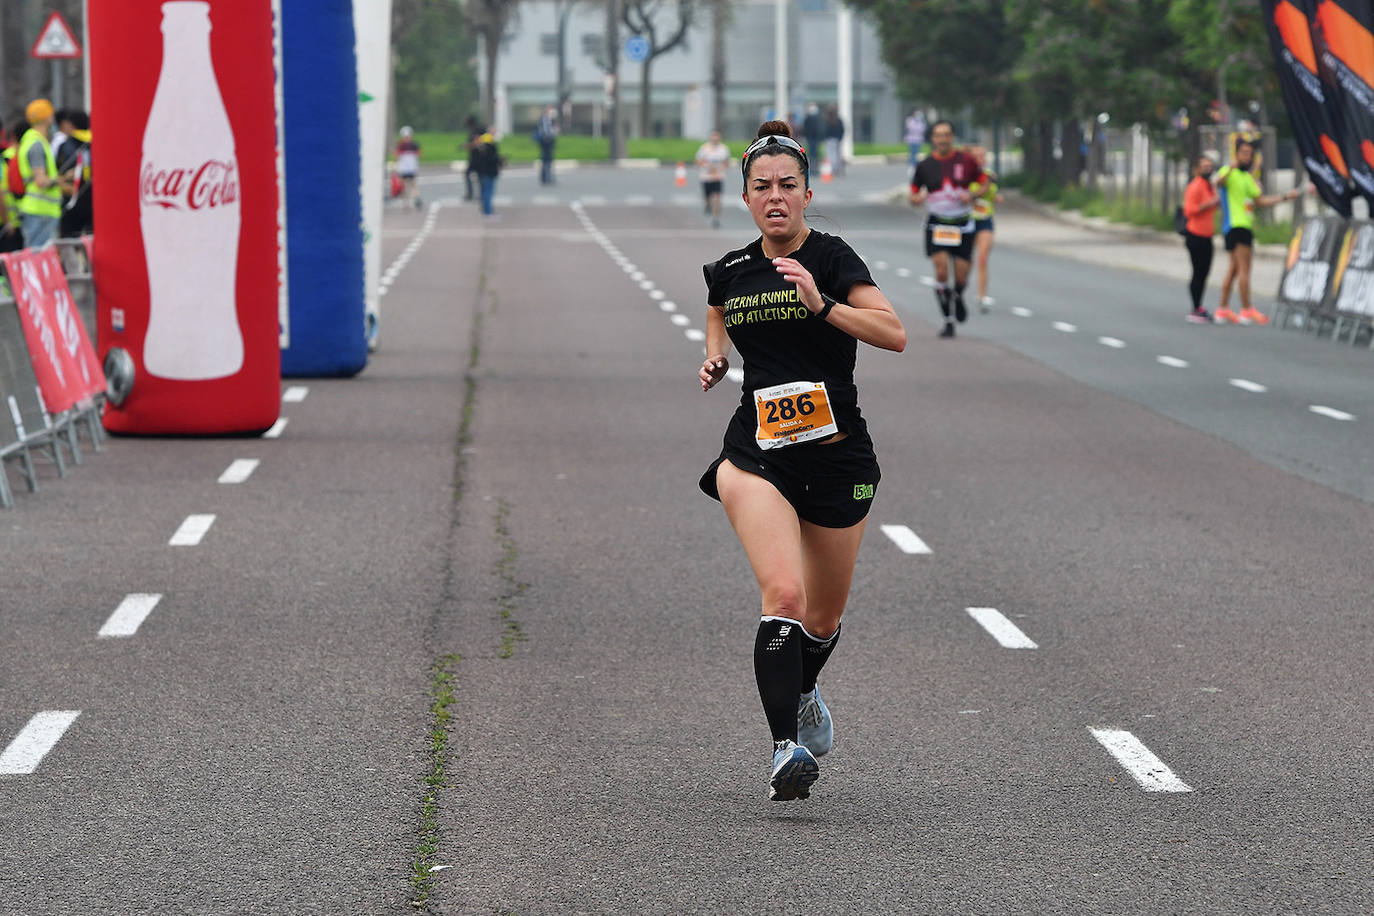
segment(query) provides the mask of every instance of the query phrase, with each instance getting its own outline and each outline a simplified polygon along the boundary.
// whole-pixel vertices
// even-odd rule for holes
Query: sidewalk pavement
[[[998,242],[1044,253],[1119,268],[1137,270],[1174,279],[1186,284],[1191,276],[1191,264],[1181,238],[1176,234],[1113,223],[1101,218],[1088,218],[1030,200],[1019,194],[1009,193],[996,212],[996,238]],[[1271,301],[1277,291],[1283,270],[1284,245],[1256,245],[1250,285],[1256,297]],[[1222,241],[1218,236],[1214,246],[1215,255],[1208,280],[1209,288],[1219,288],[1229,262]],[[1239,301],[1237,292],[1231,303],[1238,308]]]

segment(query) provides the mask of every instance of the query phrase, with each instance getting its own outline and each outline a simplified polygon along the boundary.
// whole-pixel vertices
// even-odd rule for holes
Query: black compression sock
[[[756,640],[754,655],[755,672],[760,696],[774,743],[785,739],[797,741],[797,708],[801,692],[802,666],[801,640],[802,628],[798,621],[774,617],[766,617],[761,620]]]
[[[943,316],[947,319],[950,317],[950,309],[951,293],[949,289],[940,286],[937,290],[937,299]]]
[[[806,693],[815,689],[818,676],[831,654],[839,638],[840,630],[837,626],[835,633],[825,639],[813,636],[803,628],[801,645],[802,651],[802,671],[801,692]]]

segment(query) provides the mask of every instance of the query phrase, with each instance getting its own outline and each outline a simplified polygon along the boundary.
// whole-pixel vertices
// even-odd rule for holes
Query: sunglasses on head
[[[747,180],[748,167],[751,159],[770,146],[777,146],[796,152],[800,157],[803,169],[809,171],[809,165],[804,148],[790,137],[779,135],[769,135],[758,139],[748,147],[742,158],[742,174]]]

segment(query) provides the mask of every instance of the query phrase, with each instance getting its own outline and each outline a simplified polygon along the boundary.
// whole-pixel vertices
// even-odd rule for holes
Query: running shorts
[[[970,220],[964,223],[948,224],[928,220],[925,229],[925,253],[929,257],[937,253],[951,254],[956,259],[967,261],[971,260],[974,237],[974,222]],[[955,230],[961,234],[958,244],[935,244],[935,231],[937,227],[944,231]]]
[[[1248,247],[1253,247],[1254,236],[1252,230],[1248,228],[1235,227],[1227,231],[1225,238],[1225,249],[1230,252],[1240,245],[1244,245]]]
[[[975,235],[985,231],[990,232],[994,232],[994,221],[992,217],[986,217],[988,218],[975,220],[974,227],[974,231]]]
[[[702,188],[704,196],[709,198],[712,194],[722,194],[723,181],[716,181],[702,181]]]
[[[700,478],[699,487],[711,498],[719,500],[715,474],[721,462],[728,460],[740,469],[764,478],[791,504],[800,519],[827,528],[849,528],[863,520],[871,508],[881,474],[870,437],[865,433],[827,444],[805,443],[766,451],[741,448],[727,441],[720,455]]]

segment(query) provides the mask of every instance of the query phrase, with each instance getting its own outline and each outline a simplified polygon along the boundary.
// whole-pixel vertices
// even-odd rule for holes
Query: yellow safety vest
[[[18,228],[20,221],[20,214],[17,208],[19,198],[9,191],[8,174],[9,162],[17,153],[17,146],[10,146],[0,151],[0,183],[3,187],[3,197],[6,208],[7,224]]]
[[[35,144],[41,145],[45,154],[47,176],[56,180],[58,172],[50,144],[40,133],[30,128],[21,139],[18,152],[20,173],[25,185],[25,195],[16,203],[21,214],[60,219],[62,211],[62,190],[55,182],[46,188],[39,188],[29,162],[29,152]]]

